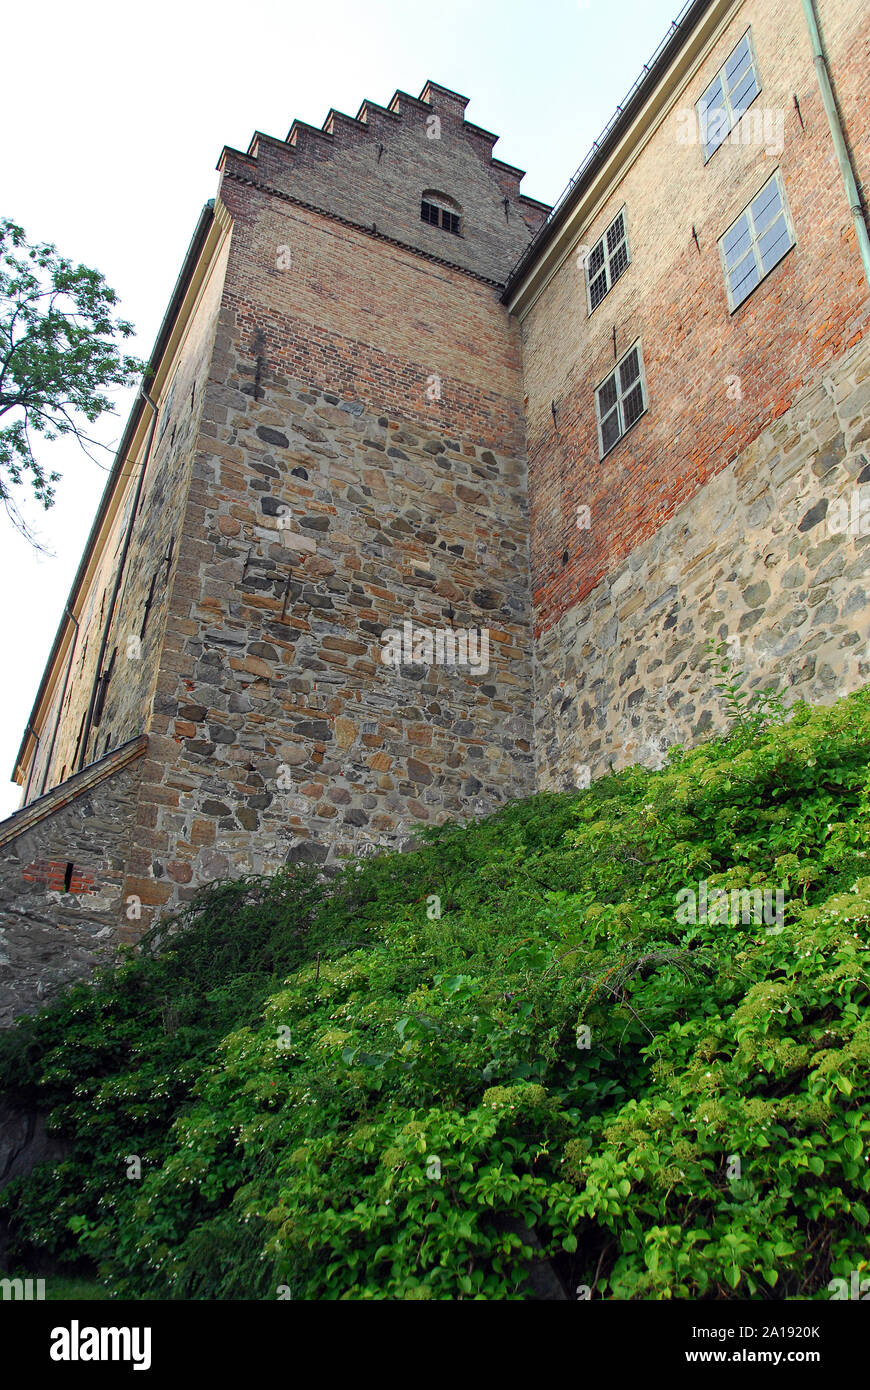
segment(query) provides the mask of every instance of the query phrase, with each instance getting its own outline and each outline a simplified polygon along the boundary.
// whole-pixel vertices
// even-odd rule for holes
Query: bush
[[[632,767],[574,795],[538,795],[473,825],[422,831],[418,850],[354,864],[328,885],[300,873],[218,886],[190,905],[164,953],[143,955],[14,1031],[0,1057],[3,1084],[21,1098],[51,1106],[51,1124],[71,1144],[68,1160],[11,1185],[0,1201],[20,1243],[95,1262],[116,1293],[132,1297],[355,1299],[528,1299],[534,1264],[550,1258],[567,1291],[619,1298],[828,1298],[828,1281],[867,1268],[868,1000],[870,696],[865,690],[827,709],[797,706],[788,722],[765,719],[672,759],[660,773]],[[753,893],[781,893],[782,912],[744,921]],[[679,908],[703,880],[711,907],[705,914]],[[143,1156],[142,1180],[125,1178],[125,1154]]]

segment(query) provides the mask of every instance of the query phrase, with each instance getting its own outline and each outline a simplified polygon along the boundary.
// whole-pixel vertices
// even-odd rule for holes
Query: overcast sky
[[[1,213],[22,224],[31,239],[53,241],[64,255],[99,269],[122,298],[122,313],[136,325],[138,337],[126,350],[148,357],[202,204],[216,192],[216,162],[224,144],[245,149],[255,128],[283,139],[295,117],[320,127],[331,106],[353,116],[366,97],[384,106],[398,87],[417,96],[428,78],[468,96],[467,119],[500,135],[494,155],[528,171],[522,187],[528,195],[553,203],[669,27],[682,0],[623,0],[619,7],[593,0],[346,0],[229,3],[225,0],[154,0],[144,7],[90,0],[51,0],[6,12],[2,20],[5,124]],[[105,473],[63,441],[44,447],[41,460],[65,474],[51,512],[27,511],[51,554],[37,555],[0,514],[0,651],[4,660],[0,702],[0,817],[19,805],[22,790],[7,780],[105,479]],[[133,395],[118,399],[118,413],[95,428],[107,445],[118,444]]]

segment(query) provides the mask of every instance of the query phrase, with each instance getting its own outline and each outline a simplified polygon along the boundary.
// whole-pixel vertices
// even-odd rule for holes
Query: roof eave
[[[709,37],[739,4],[741,0],[694,0],[679,24],[662,44],[652,64],[645,65],[646,71],[604,136],[595,143],[580,170],[548,220],[531,241],[510,275],[501,298],[512,312],[521,312],[536,295],[541,279],[547,279],[551,266],[564,256],[566,243],[573,242],[578,233],[577,213],[589,200],[590,189],[598,187],[630,158],[640,142],[650,122],[656,120],[662,108]]]
[[[74,602],[89,567],[91,555],[98,539],[145,406],[141,388],[127,421],[124,433],[104,488],[80,563],[76,572],[15,760],[12,779],[20,785],[24,781],[25,758],[29,742],[35,735],[34,725],[58,657],[63,648]],[[159,366],[215,216],[215,200],[210,200],[203,207],[147,364],[142,386],[154,376]]]

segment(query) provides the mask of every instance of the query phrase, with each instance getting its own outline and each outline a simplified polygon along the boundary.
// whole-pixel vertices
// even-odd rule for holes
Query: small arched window
[[[461,219],[461,210],[458,204],[452,198],[432,190],[423,191],[421,202],[421,220],[430,225],[438,227],[456,235],[460,235]]]

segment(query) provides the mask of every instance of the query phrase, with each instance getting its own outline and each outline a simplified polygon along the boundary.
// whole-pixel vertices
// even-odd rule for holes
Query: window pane
[[[752,243],[748,242],[746,247],[742,255],[734,254],[726,260],[728,274],[733,277],[740,273],[743,268],[743,263],[747,258],[752,259],[754,255]]]
[[[609,229],[606,236],[608,252],[612,253],[619,243],[624,240],[625,234],[623,216],[621,213]]]
[[[609,266],[611,283],[614,283],[629,265],[627,244],[624,240],[617,248],[616,252],[610,259]]]
[[[730,279],[732,294],[735,307],[743,301],[759,282],[760,278],[754,256],[746,258],[737,271],[731,274]]]
[[[615,406],[617,398],[616,378],[615,373],[603,383],[598,392],[599,412],[602,418]]]
[[[600,275],[590,283],[590,305],[593,310],[598,306],[607,292],[607,285],[606,274],[603,270]]]
[[[751,103],[758,94],[759,90],[754,73],[751,69],[742,78],[731,94],[732,109],[735,120]]]
[[[732,284],[738,283],[744,276],[749,273],[749,267],[757,262],[754,249],[751,245],[745,256],[737,260],[731,265],[728,266],[727,272],[729,279]]]
[[[722,107],[724,104],[724,94],[721,79],[717,76],[700,98],[699,105],[699,111],[702,116],[708,108]]]
[[[642,386],[639,382],[623,400],[623,413],[626,431],[639,417],[644,410]]]
[[[618,413],[615,409],[606,419],[602,421],[601,430],[603,451],[606,452],[616,443],[620,436],[620,429],[619,424]]]
[[[621,392],[625,393],[639,377],[639,362],[637,349],[633,349],[620,365],[619,371]]]
[[[732,268],[739,261],[751,244],[751,237],[748,218],[745,212],[722,239],[722,243],[728,265]]]
[[[604,262],[604,244],[602,239],[593,249],[590,254],[588,261],[590,280],[603,268]]]
[[[756,235],[760,234],[782,210],[782,203],[779,189],[776,179],[772,179],[755,199],[751,205],[751,211],[755,226]]]
[[[730,121],[725,101],[721,80],[717,77],[701,98],[698,110],[701,139],[705,147],[705,152],[708,157],[720,145],[727,135],[730,128]]]
[[[766,273],[781,260],[791,245],[791,238],[784,217],[780,217],[764,234],[759,241],[759,251],[764,272]]]
[[[729,88],[733,88],[740,75],[744,72],[751,62],[748,33],[743,38],[726,61],[724,66],[726,79]]]
[[[702,136],[705,146],[705,152],[708,157],[713,152],[722,144],[727,137],[731,127],[729,114],[724,107],[706,109],[702,117]]]

